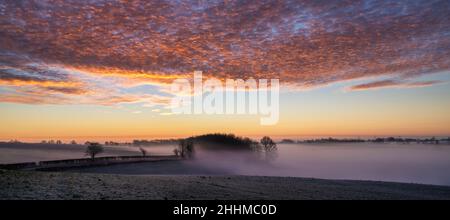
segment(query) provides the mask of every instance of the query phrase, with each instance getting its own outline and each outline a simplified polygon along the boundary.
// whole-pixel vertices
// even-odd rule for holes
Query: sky
[[[179,137],[213,132],[232,133],[247,136],[269,135],[283,137],[324,136],[450,136],[450,20],[450,2],[429,0],[403,1],[276,1],[272,0],[250,1],[201,1],[161,0],[143,1],[85,0],[0,0],[0,140],[78,139],[106,139],[127,140],[135,138]],[[280,79],[280,118],[277,124],[269,126],[259,125],[260,115],[176,115],[169,110],[170,100],[176,95],[169,88],[175,79],[192,78],[193,71],[202,71],[205,78],[230,79]]]

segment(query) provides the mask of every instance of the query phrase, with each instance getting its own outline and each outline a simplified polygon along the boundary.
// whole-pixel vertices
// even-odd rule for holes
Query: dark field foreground
[[[227,176],[135,176],[100,174],[56,173],[25,171],[8,171],[0,170],[0,199],[169,199],[173,200],[184,199],[223,199],[227,200],[240,199],[268,199],[272,200],[279,199],[450,199],[450,187],[379,182],[311,179],[282,177]]]

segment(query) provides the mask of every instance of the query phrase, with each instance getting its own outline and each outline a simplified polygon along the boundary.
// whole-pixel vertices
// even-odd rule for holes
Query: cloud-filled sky
[[[149,1],[79,0],[0,0],[0,103],[50,104],[74,104],[115,105],[119,103],[146,103],[150,105],[163,105],[168,104],[166,87],[173,79],[187,77],[195,70],[203,71],[204,75],[220,78],[279,78],[284,88],[314,88],[341,82],[369,79],[356,85],[350,85],[344,90],[351,92],[395,87],[407,89],[442,85],[445,81],[426,78],[432,74],[450,71],[450,2],[446,0],[423,0],[407,1],[385,0],[308,1],[286,0],[233,1],[153,0]]]
[[[450,24],[448,20],[450,5],[448,1],[282,1],[171,1],[164,0],[142,1],[91,1],[41,0],[7,1],[1,0],[0,5],[0,84],[10,89],[2,97],[2,101],[45,102],[56,103],[73,100],[69,97],[78,96],[99,103],[108,103],[118,100],[131,101],[137,98],[111,93],[111,97],[96,97],[92,87],[99,87],[88,77],[126,78],[123,80],[162,81],[169,75],[176,77],[185,75],[197,70],[219,78],[280,78],[283,82],[305,87],[318,86],[338,81],[376,76],[390,76],[396,80],[381,81],[353,87],[359,89],[390,84],[411,85],[407,80],[416,76],[448,70],[450,65]],[[423,82],[418,85],[430,85],[435,82]]]

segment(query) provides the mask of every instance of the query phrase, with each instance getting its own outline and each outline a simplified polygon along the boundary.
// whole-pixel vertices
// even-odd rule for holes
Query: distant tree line
[[[107,141],[103,144],[106,146],[120,146],[121,144],[117,142],[111,141]]]
[[[382,138],[366,139],[368,140],[362,139],[341,139],[333,138],[328,138],[314,139],[294,141],[289,139],[285,139],[280,142],[281,143],[285,144],[290,143],[365,143],[363,142],[372,143],[410,143],[433,144],[439,144],[442,142],[446,143],[450,142],[450,137],[448,138],[443,138],[439,139],[434,137],[430,138],[414,138],[388,137]]]
[[[60,140],[55,140],[57,141],[53,140],[49,140],[49,141],[44,140],[40,142],[43,144],[53,144],[60,145],[64,143]]]
[[[133,140],[133,142],[131,144],[135,146],[149,146],[159,144],[175,144],[179,142],[181,140],[179,139],[156,139],[154,140]]]
[[[7,143],[17,143],[15,144],[20,143],[21,143],[19,140],[15,139],[11,140]]]
[[[360,139],[341,139],[333,138],[329,137],[331,138],[325,138],[309,140],[300,141],[297,143],[361,143],[366,142],[366,140]]]
[[[341,139],[329,137],[330,138],[311,139],[301,140],[283,139],[277,143],[284,144],[309,143],[362,143],[366,142],[373,143],[414,143],[431,144],[450,143],[450,137],[446,138],[438,138],[434,137],[428,138],[412,138],[390,137],[368,139],[364,139],[356,138],[358,139],[347,138]],[[193,140],[200,142],[209,142],[222,143],[226,145],[236,147],[237,149],[254,150],[255,145],[259,143],[248,138],[240,137],[233,134],[222,134],[218,133],[216,134],[209,134],[193,137]],[[157,139],[153,140],[135,140],[130,143],[126,142],[122,143],[111,141],[106,141],[104,146],[114,146],[131,145],[139,147],[142,146],[149,146],[157,144],[178,144],[182,139]],[[53,144],[55,145],[66,144],[60,140],[42,140],[40,144]],[[7,143],[22,143],[20,140],[14,139]],[[74,139],[67,144],[74,145],[78,144]],[[84,143],[89,146],[89,141]]]

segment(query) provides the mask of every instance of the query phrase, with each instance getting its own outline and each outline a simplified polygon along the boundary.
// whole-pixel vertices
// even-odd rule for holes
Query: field
[[[306,199],[310,200],[323,199],[450,199],[450,187],[365,181],[328,180],[284,177],[226,176],[201,176],[187,175],[143,176],[101,174],[59,173],[16,171],[8,171],[0,170],[0,199],[100,199],[155,199],[160,200],[213,199],[224,199],[228,200],[243,199],[265,199],[269,200],[280,199]]]

